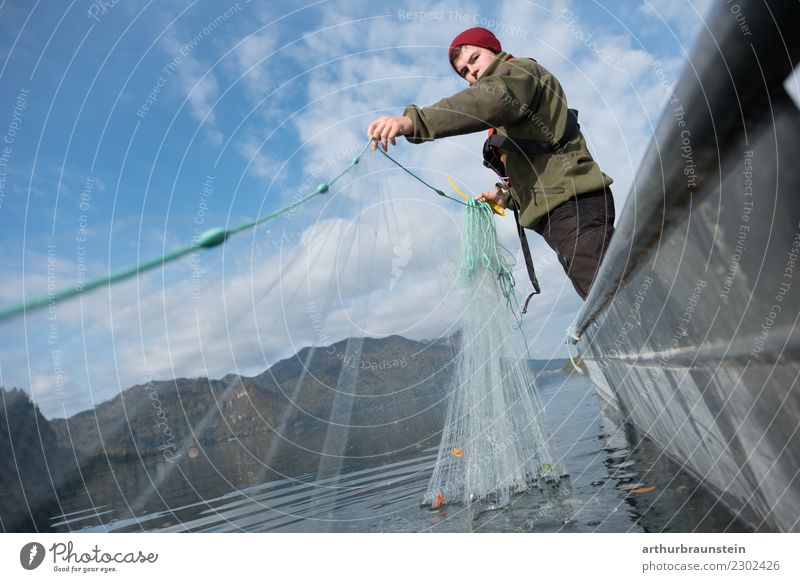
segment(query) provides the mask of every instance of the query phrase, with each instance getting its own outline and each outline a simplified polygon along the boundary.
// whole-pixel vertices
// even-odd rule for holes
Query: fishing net
[[[467,208],[463,233],[460,278],[464,288],[464,309],[460,350],[457,355],[456,374],[436,464],[425,497],[425,502],[436,508],[443,503],[460,503],[486,502],[498,507],[507,506],[513,494],[546,482],[557,483],[562,472],[551,451],[543,407],[536,391],[534,370],[530,366],[524,339],[514,322],[513,311],[516,306],[512,273],[513,257],[498,243],[491,210],[486,204],[471,201]]]

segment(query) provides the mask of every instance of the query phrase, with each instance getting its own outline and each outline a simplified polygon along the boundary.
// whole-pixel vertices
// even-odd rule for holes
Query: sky
[[[216,226],[229,228],[286,206],[343,170],[366,143],[366,126],[380,114],[400,114],[407,104],[429,105],[466,87],[447,62],[447,48],[454,35],[474,25],[492,29],[511,54],[533,58],[557,76],[580,120],[590,151],[613,183],[618,217],[637,169],[711,1],[686,0],[402,2],[331,1],[303,2],[87,0],[22,2],[0,2],[0,244],[5,258],[0,306],[77,284],[190,243],[199,233]],[[90,407],[149,379],[256,374],[308,345],[325,345],[348,337],[400,335],[420,340],[449,336],[457,329],[459,313],[470,307],[456,287],[463,207],[441,198],[377,153],[368,153],[329,192],[256,229],[232,237],[224,244],[121,283],[0,324],[0,384],[28,391],[47,417],[62,417]],[[522,327],[534,359],[567,357],[564,335],[582,305],[554,255],[539,236],[529,234],[542,291],[533,301]],[[401,138],[389,154],[446,192],[448,175],[471,195],[489,189],[496,180],[481,164],[482,133],[411,145]],[[527,283],[512,218],[496,219],[500,240],[518,259],[517,288],[524,299]]]

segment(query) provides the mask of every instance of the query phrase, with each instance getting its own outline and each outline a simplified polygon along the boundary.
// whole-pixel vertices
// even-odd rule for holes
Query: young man
[[[429,107],[408,106],[402,116],[381,116],[368,126],[368,135],[376,138],[373,149],[380,143],[385,151],[402,134],[411,144],[489,129],[496,132],[484,146],[484,161],[504,178],[494,189],[478,194],[477,199],[515,209],[519,213],[518,224],[541,234],[555,252],[581,299],[586,298],[612,234],[615,211],[610,185],[613,180],[604,174],[591,156],[577,123],[577,112],[568,109],[563,89],[556,78],[533,59],[515,58],[501,50],[501,44],[490,30],[472,27],[458,35],[450,46],[450,62],[456,72],[470,83],[470,87]]]

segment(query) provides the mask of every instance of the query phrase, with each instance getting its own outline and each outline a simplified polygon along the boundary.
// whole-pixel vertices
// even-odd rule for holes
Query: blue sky
[[[473,25],[489,26],[514,55],[533,57],[560,78],[571,106],[580,110],[582,128],[603,170],[613,177],[618,214],[647,143],[709,2],[650,0],[606,3],[583,1],[428,3],[325,2],[165,2],[76,0],[72,2],[4,2],[0,6],[0,145],[6,147],[0,184],[0,233],[6,270],[0,298],[4,305],[116,269],[190,242],[197,229],[236,224],[276,209],[340,171],[365,141],[367,123],[379,113],[400,113],[407,103],[428,104],[465,87],[447,63],[446,48],[454,35]],[[463,306],[453,286],[462,208],[439,199],[374,154],[325,197],[214,250],[128,282],[0,325],[0,382],[30,391],[47,416],[62,416],[88,407],[148,378],[221,376],[229,372],[255,374],[306,345],[328,343],[350,336],[399,334],[419,339],[451,334]],[[543,294],[536,298],[524,326],[535,358],[566,357],[563,335],[581,305],[549,248],[531,235]],[[402,140],[392,154],[442,188],[449,174],[473,194],[491,186],[494,177],[480,165],[481,134],[414,146]],[[501,238],[510,249],[518,249],[510,220],[497,220]]]

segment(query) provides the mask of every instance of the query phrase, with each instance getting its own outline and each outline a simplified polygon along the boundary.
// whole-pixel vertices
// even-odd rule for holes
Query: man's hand
[[[476,196],[476,200],[488,202],[491,205],[497,205],[504,208],[505,207],[502,200],[499,190],[496,188],[491,190],[487,191],[481,193]]]
[[[388,144],[396,145],[395,137],[410,134],[413,130],[413,123],[410,117],[404,116],[382,116],[371,122],[368,128],[368,137],[376,137],[371,146],[373,151],[377,150],[378,143],[380,140],[384,152],[388,151]]]

